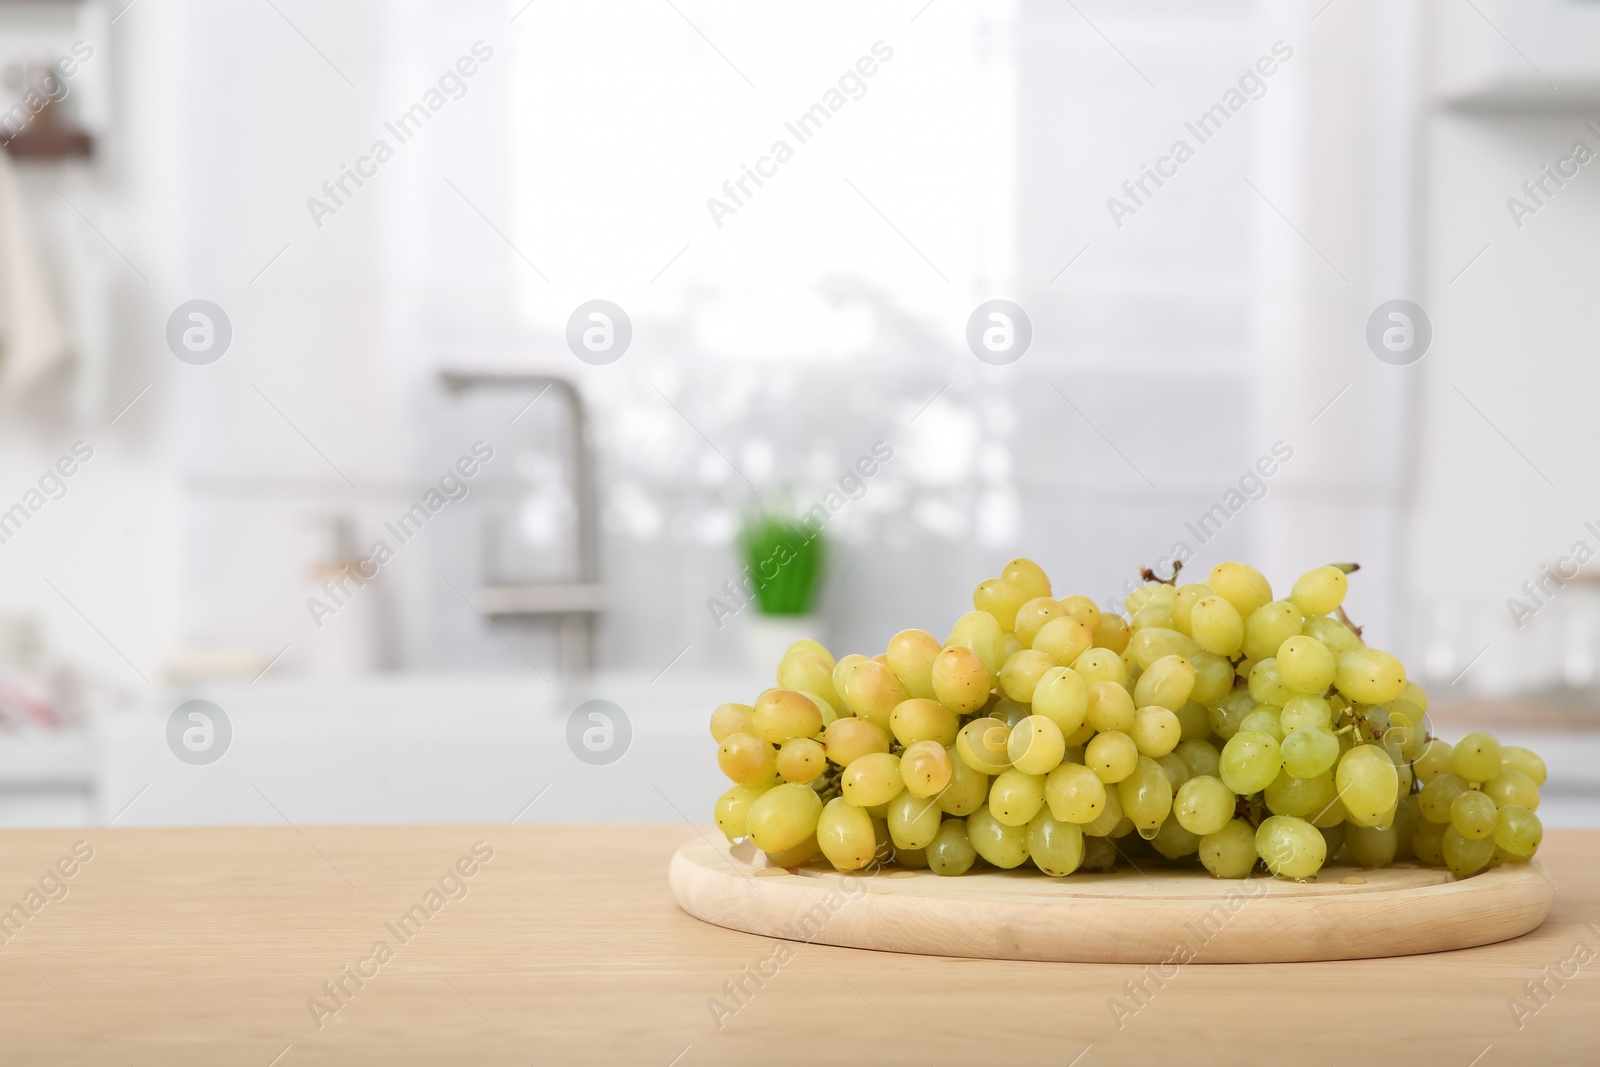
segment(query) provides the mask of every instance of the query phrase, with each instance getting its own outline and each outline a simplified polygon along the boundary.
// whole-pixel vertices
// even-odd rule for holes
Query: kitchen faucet
[[[492,563],[487,557],[475,606],[488,618],[551,618],[559,621],[562,667],[569,678],[589,673],[594,667],[594,622],[603,605],[603,588],[599,581],[597,520],[592,458],[588,452],[587,415],[581,396],[571,380],[551,375],[492,371],[442,371],[439,379],[446,390],[454,395],[479,390],[521,391],[534,393],[530,404],[548,390],[561,394],[569,407],[568,465],[571,491],[576,505],[576,573],[569,581],[507,583],[491,572]]]

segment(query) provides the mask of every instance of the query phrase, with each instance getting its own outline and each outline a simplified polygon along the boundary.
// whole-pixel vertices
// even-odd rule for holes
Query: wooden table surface
[[[350,827],[0,831],[0,952],[0,1063],[12,1064],[269,1065],[634,1063],[653,1067],[867,1059],[879,1065],[1186,1063],[1474,1065],[1596,1063],[1600,1053],[1600,831],[1551,832],[1539,856],[1559,891],[1543,928],[1517,941],[1440,955],[1345,963],[1237,966],[1189,964],[1157,986],[1138,967],[1007,962],[899,955],[777,942],[705,925],[679,911],[666,888],[666,866],[677,845],[701,831],[688,827],[477,826],[473,827]],[[758,966],[769,974],[736,1011],[724,988]],[[1126,983],[1141,982],[1153,993],[1131,1014]],[[323,983],[343,982],[337,1000]],[[729,1006],[714,1018],[712,997]]]

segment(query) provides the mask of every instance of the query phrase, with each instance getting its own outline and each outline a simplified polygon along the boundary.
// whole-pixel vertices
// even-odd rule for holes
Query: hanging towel
[[[68,361],[69,349],[47,270],[29,231],[27,214],[15,171],[5,152],[0,150],[0,399],[10,400]]]

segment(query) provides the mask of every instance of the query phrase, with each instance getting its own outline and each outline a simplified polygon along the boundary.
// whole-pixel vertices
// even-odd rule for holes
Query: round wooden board
[[[1446,870],[1409,865],[1370,869],[1333,865],[1305,885],[1263,876],[1240,880],[1215,880],[1196,870],[1133,869],[1052,879],[1035,870],[973,872],[956,878],[888,866],[872,874],[842,874],[823,864],[789,869],[771,867],[750,845],[696,839],[678,849],[668,875],[676,900],[686,912],[715,925],[765,936],[849,947],[946,956],[1091,963],[1237,963],[1321,961],[1407,955],[1472,947],[1514,938],[1539,927],[1553,903],[1554,888],[1536,864],[1506,865],[1467,879],[1457,879]]]

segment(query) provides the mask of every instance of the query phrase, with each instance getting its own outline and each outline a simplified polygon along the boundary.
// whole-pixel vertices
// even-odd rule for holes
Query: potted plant
[[[818,637],[819,624],[815,612],[825,548],[821,529],[813,530],[796,521],[789,510],[769,506],[746,515],[738,536],[738,545],[744,566],[742,584],[750,593],[744,639],[746,663],[754,670],[768,671],[794,640]]]

